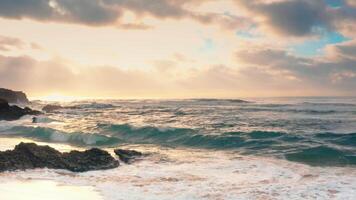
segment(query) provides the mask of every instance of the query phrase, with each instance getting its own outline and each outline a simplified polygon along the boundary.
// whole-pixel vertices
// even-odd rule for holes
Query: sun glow
[[[48,101],[62,101],[60,102],[67,101],[65,102],[72,101],[86,99],[85,97],[79,97],[73,96],[69,96],[58,93],[52,93],[52,94],[45,96],[40,97],[38,98],[39,100]]]

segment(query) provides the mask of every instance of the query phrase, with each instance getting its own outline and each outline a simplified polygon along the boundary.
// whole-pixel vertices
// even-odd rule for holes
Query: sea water
[[[356,98],[348,97],[324,97],[300,98],[258,98],[250,99],[246,102],[232,99],[149,100],[94,100],[71,102],[56,102],[67,108],[43,115],[38,117],[37,123],[32,123],[31,117],[25,117],[17,121],[8,122],[0,121],[0,144],[6,147],[6,141],[27,139],[52,145],[65,144],[69,146],[65,151],[74,148],[84,149],[96,146],[106,149],[110,152],[117,147],[131,148],[147,152],[149,156],[131,165],[122,165],[117,169],[89,172],[77,174],[59,170],[51,170],[41,169],[22,172],[8,172],[0,176],[0,180],[8,181],[22,179],[46,179],[62,183],[93,187],[106,199],[287,199],[356,199]],[[50,102],[34,101],[31,106],[40,109]]]

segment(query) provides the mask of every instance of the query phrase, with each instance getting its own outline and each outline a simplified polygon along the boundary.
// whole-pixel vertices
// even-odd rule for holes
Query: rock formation
[[[133,150],[116,149],[115,151],[114,149],[115,154],[119,157],[120,160],[126,163],[130,163],[137,158],[142,156],[144,155],[140,152]]]
[[[61,169],[66,169],[75,172],[83,172],[93,170],[99,170],[115,168],[119,166],[119,162],[112,157],[108,152],[95,148],[89,150],[83,151],[73,151],[66,153],[62,153],[53,148],[46,146],[40,146],[34,143],[20,143],[13,150],[9,150],[4,152],[0,152],[0,172],[6,171],[21,170],[40,168]]]
[[[23,108],[19,107],[15,105],[14,106],[10,106],[6,100],[2,99],[0,99],[0,120],[16,120],[20,118],[25,115],[38,115],[42,113],[39,111],[33,110],[27,107]]]
[[[54,105],[50,104],[45,106],[42,108],[42,111],[44,111],[48,113],[54,112],[58,110],[64,109],[65,108],[59,105]]]
[[[0,88],[0,99],[3,99],[10,103],[21,104],[27,104],[29,103],[29,99],[28,101],[26,94],[20,91],[13,91],[8,89]]]

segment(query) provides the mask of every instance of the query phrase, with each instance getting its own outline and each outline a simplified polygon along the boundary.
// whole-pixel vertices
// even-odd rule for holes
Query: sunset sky
[[[63,96],[97,98],[228,98],[270,96],[326,96],[356,95],[356,0],[0,0],[0,87],[25,91],[32,99],[50,96]]]

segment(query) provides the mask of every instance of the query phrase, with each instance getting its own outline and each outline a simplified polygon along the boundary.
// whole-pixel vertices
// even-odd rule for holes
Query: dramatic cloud
[[[353,0],[340,0],[336,2],[328,0],[225,0],[218,1],[180,0],[12,0],[0,0],[0,25],[7,28],[2,29],[0,39],[0,86],[29,91],[33,95],[47,94],[51,92],[62,92],[74,94],[111,97],[221,97],[296,95],[351,95],[356,85],[356,6]]]
[[[2,0],[0,3],[0,17],[14,19],[22,19],[27,18],[46,22],[49,21],[82,24],[93,26],[101,26],[106,25],[115,26],[122,29],[147,29],[152,28],[152,25],[144,24],[141,19],[148,16],[160,19],[164,19],[169,18],[179,20],[177,19],[188,18],[204,24],[216,24],[223,28],[230,29],[234,29],[245,26],[249,19],[242,17],[222,12],[199,12],[194,9],[205,2],[194,0],[15,0]],[[126,23],[124,15],[127,11],[134,14],[136,18],[132,21]]]
[[[259,15],[263,17],[262,22],[271,27],[276,31],[282,34],[297,36],[303,36],[311,33],[314,27],[322,25],[323,26],[328,26],[328,23],[326,13],[326,7],[322,0],[315,0],[311,1],[307,0],[303,0],[293,1],[294,0],[279,1],[271,3],[261,3],[264,1],[246,0],[242,0],[240,3],[248,9],[251,13]]]
[[[298,84],[307,84],[309,89],[312,88],[337,88],[341,91],[345,89],[346,84],[348,89],[356,86],[356,61],[355,57],[356,53],[355,49],[356,45],[352,44],[342,44],[342,45],[329,46],[329,53],[327,56],[312,58],[305,58],[297,57],[288,53],[286,50],[274,49],[251,49],[248,51],[241,51],[237,52],[237,59],[246,65],[248,70],[254,69],[257,70],[264,71],[271,76],[281,75],[286,78],[299,82]],[[353,93],[349,91],[350,96]]]
[[[355,1],[349,1],[349,3],[345,3],[340,7],[336,9],[331,10],[330,12],[333,16],[332,21],[334,27],[339,31],[345,35],[351,37],[355,37],[356,35],[356,5]]]
[[[9,0],[2,0],[0,3],[0,13],[1,17],[17,19],[26,18],[30,18],[43,21],[69,21],[88,24],[102,24],[111,23],[115,22],[120,13],[107,6],[103,5],[100,1],[94,0],[15,0],[17,1]]]
[[[307,0],[281,0],[273,1],[251,0],[241,0],[235,2],[240,6],[246,9],[250,16],[255,19],[255,20],[259,26],[265,27],[278,34],[288,36],[301,37],[319,33],[324,30],[343,29],[354,29],[354,25],[356,21],[356,11],[352,4],[342,1],[339,2],[339,6],[335,7],[328,5],[325,0],[315,0],[311,1]]]
[[[248,27],[246,24],[253,25],[253,20],[257,26],[266,27],[278,34],[297,37],[307,36],[323,29],[332,29],[337,28],[349,33],[355,30],[356,10],[353,1],[340,1],[340,7],[331,7],[323,0],[277,0],[272,1],[252,0],[239,0],[235,2],[238,7],[235,8],[233,13],[222,10],[218,12],[199,11],[199,6],[213,1],[183,0],[15,0],[2,0],[0,3],[0,16],[4,18],[18,19],[27,18],[43,21],[54,21],[75,23],[91,25],[113,25],[125,29],[146,29],[151,27],[139,21],[131,23],[124,22],[123,14],[127,11],[135,14],[136,17],[141,18],[147,16],[152,16],[159,19],[171,18],[175,19],[188,18],[204,23],[211,23],[218,24],[224,28],[233,29]],[[247,13],[240,12],[239,8],[243,8]],[[223,2],[229,2],[229,0],[224,0]]]
[[[173,0],[169,1],[165,0],[103,0],[103,2],[110,6],[115,6],[119,8],[120,9],[125,8],[134,12],[140,15],[148,14],[153,15],[157,17],[164,18],[168,17],[172,18],[178,18],[189,14],[189,12],[182,7],[185,2],[188,2],[185,0],[186,1],[178,0]]]

